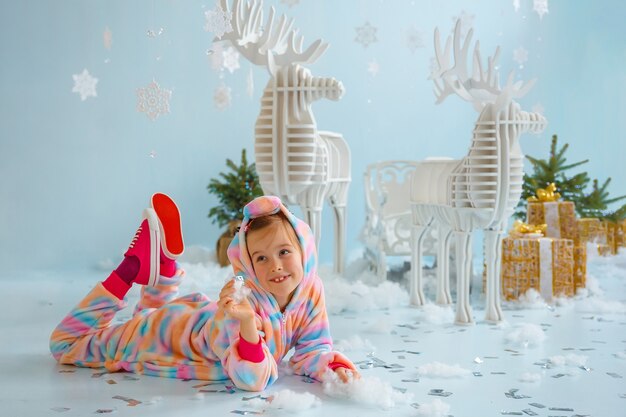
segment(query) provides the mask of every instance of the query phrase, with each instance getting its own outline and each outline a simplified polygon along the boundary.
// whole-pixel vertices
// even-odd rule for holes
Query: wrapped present
[[[545,235],[547,237],[571,239],[578,243],[579,236],[574,203],[566,201],[559,201],[561,195],[556,192],[556,186],[552,183],[545,189],[537,189],[536,196],[528,198],[527,213],[527,224],[534,225],[547,224],[547,229]]]
[[[607,220],[602,220],[601,222],[606,238],[604,242],[608,247],[608,253],[612,255],[616,255],[618,253],[619,247],[624,246],[624,230],[622,222],[614,222]]]
[[[539,231],[531,232],[519,232],[520,228],[516,222],[516,229],[507,237],[503,239],[502,248],[502,262],[501,273],[503,297],[508,300],[517,299],[531,288],[536,289],[548,302],[554,296],[571,296],[575,293],[574,278],[574,242],[570,239],[543,237]]]
[[[573,251],[574,265],[573,270],[574,288],[574,292],[578,292],[578,289],[586,287],[586,275],[587,253],[587,247],[585,243],[574,244]]]
[[[579,235],[579,239],[581,243],[590,242],[600,244],[606,244],[606,230],[605,226],[599,219],[595,218],[583,218],[577,220],[577,226]]]
[[[547,224],[546,237],[571,239],[578,243],[579,239],[578,229],[578,225],[575,212],[575,206],[573,202],[564,201],[548,202],[530,202],[529,200],[527,210],[527,222],[532,225],[543,224]]]

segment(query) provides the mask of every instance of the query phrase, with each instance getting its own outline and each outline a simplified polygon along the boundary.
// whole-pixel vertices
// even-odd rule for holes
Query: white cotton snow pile
[[[505,336],[505,341],[508,343],[518,347],[530,348],[538,346],[542,344],[546,337],[542,328],[535,324],[524,323],[517,326],[508,332]]]
[[[259,410],[264,410],[273,409],[282,410],[288,412],[298,412],[310,409],[321,405],[321,400],[316,396],[307,392],[299,393],[286,389],[273,393],[266,399],[258,398],[254,398],[248,401],[248,405],[253,408]]]
[[[517,310],[520,309],[541,309],[546,308],[547,304],[541,296],[539,292],[532,288],[531,288],[519,297],[518,300],[502,303],[509,308]]]
[[[416,415],[419,417],[445,417],[449,415],[450,405],[446,403],[439,399],[434,399],[431,403],[419,404]]]
[[[340,352],[346,353],[352,351],[359,351],[374,352],[376,349],[371,342],[367,339],[363,339],[359,336],[355,334],[347,339],[341,339],[334,343],[334,349]]]
[[[614,355],[616,358],[626,360],[626,352],[621,351],[614,354]]]
[[[577,312],[586,313],[605,314],[609,313],[626,314],[626,304],[622,302],[608,300],[595,296],[585,298],[574,298],[575,305],[575,309]]]
[[[401,404],[409,403],[412,399],[412,393],[403,393],[395,389],[387,382],[373,376],[362,376],[357,379],[352,379],[346,383],[342,382],[339,377],[335,372],[326,372],[323,377],[323,385],[324,393],[332,397],[341,398],[363,405],[374,406],[384,409],[389,409]]]
[[[440,306],[433,303],[426,303],[420,308],[420,312],[419,319],[421,322],[439,325],[443,324],[454,323],[454,312],[450,306]]]
[[[180,289],[180,294],[187,294],[197,292],[201,292],[209,295],[212,299],[216,299],[226,279],[232,278],[232,269],[230,266],[222,267],[217,263],[215,256],[215,252],[203,247],[197,246],[191,246],[186,248],[185,252],[178,260],[181,268],[186,272],[181,282]]]
[[[578,367],[586,365],[588,358],[587,356],[574,354],[569,354],[564,356],[562,355],[557,355],[553,356],[548,359],[551,365],[556,366],[573,366]]]
[[[525,372],[520,376],[519,380],[520,382],[533,383],[538,382],[542,379],[541,374],[537,373]]]
[[[373,310],[387,309],[401,305],[408,305],[408,292],[395,283],[386,281],[375,286],[371,286],[367,285],[358,279],[353,282],[333,273],[328,268],[323,268],[319,274],[322,278],[324,285],[327,310],[329,314],[338,314],[344,311],[359,312]]]
[[[390,334],[393,329],[393,326],[389,319],[380,319],[375,322],[367,326],[365,329],[366,332],[380,334]]]
[[[417,367],[417,372],[420,376],[424,377],[437,378],[461,378],[469,375],[471,372],[457,364],[453,365],[449,365],[444,363],[438,362],[433,362]]]
[[[117,267],[117,263],[115,263],[111,258],[107,258],[101,260],[97,262],[96,267],[97,270],[102,271],[109,272]]]

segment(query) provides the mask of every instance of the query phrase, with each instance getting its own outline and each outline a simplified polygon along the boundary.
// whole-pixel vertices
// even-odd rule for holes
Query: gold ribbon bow
[[[545,189],[538,188],[536,192],[536,196],[530,197],[528,199],[529,202],[551,202],[558,201],[561,197],[560,193],[556,192],[556,186],[554,183],[550,183]]]
[[[532,234],[538,234],[544,236],[547,228],[546,224],[535,225],[531,225],[523,222],[517,219],[514,223],[513,228],[509,234],[513,236],[519,237]]]

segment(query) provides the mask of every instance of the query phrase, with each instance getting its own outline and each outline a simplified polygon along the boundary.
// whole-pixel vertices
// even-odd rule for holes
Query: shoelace
[[[142,230],[141,225],[136,232],[130,243],[129,247],[132,248],[134,247],[134,245],[138,239],[139,236]]]

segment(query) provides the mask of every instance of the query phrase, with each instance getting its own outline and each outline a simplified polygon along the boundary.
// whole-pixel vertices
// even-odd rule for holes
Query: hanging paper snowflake
[[[369,72],[371,76],[374,77],[378,74],[379,70],[379,65],[377,61],[375,60],[373,60],[368,63],[368,69],[367,67],[368,74]]]
[[[240,68],[239,60],[240,54],[236,50],[236,49],[232,47],[228,47],[227,49],[222,52],[223,56],[223,67],[228,70],[232,74],[236,69]]]
[[[406,32],[405,37],[406,45],[413,54],[419,48],[424,48],[425,46],[423,39],[423,32],[416,29],[415,26],[411,26]]]
[[[361,44],[365,47],[368,47],[372,43],[374,43],[378,41],[376,36],[377,28],[373,26],[368,22],[367,22],[362,26],[355,28],[357,35],[355,39],[356,42]]]
[[[513,51],[513,60],[519,64],[521,67],[528,59],[528,51],[524,48],[521,46],[519,47]]]
[[[539,15],[540,19],[542,19],[544,14],[545,14],[549,13],[548,6],[548,0],[533,0],[533,10]]]
[[[542,104],[541,103],[537,103],[531,108],[532,112],[537,113],[543,115],[545,110]]]
[[[472,29],[475,16],[470,14],[464,10],[462,10],[459,16],[453,16],[452,19],[455,25],[457,20],[461,20],[461,26],[460,31],[462,40],[466,36],[470,29]],[[454,32],[454,26],[451,31]]]
[[[253,73],[252,68],[249,68],[249,70],[247,78],[247,82],[246,91],[249,97],[253,97],[254,91],[254,84]]]
[[[291,7],[299,3],[299,0],[281,0],[281,3],[289,6],[290,7]]]
[[[110,50],[112,45],[112,33],[108,27],[106,27],[103,34],[103,42],[105,49]]]
[[[214,94],[214,98],[213,96],[214,103],[217,109],[222,110],[226,109],[226,108],[230,107],[231,103],[231,89],[225,85],[221,85],[216,88]]]
[[[82,73],[72,75],[74,81],[74,85],[72,91],[78,93],[81,97],[81,101],[85,100],[89,97],[97,97],[96,86],[98,82],[97,78],[91,76],[85,68]]]
[[[513,0],[513,7],[514,7],[516,14],[519,11],[520,7],[520,0]]]
[[[223,10],[219,4],[217,4],[214,9],[205,12],[205,18],[206,22],[204,27],[204,31],[211,32],[219,39],[225,34],[230,32],[233,30],[231,22],[232,17],[232,13]]]
[[[136,90],[137,100],[137,105],[136,107],[137,111],[145,113],[153,121],[160,115],[166,114],[170,112],[169,107],[169,101],[172,94],[171,90],[162,89],[154,79],[146,88],[139,88]]]

